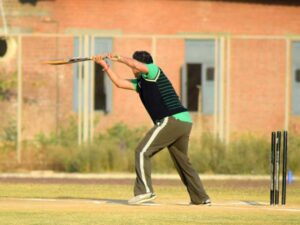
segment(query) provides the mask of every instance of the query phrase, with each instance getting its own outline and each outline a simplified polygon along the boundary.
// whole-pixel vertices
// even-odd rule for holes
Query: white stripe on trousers
[[[162,129],[166,126],[168,121],[168,117],[166,117],[163,122],[153,133],[148,141],[144,146],[141,152],[140,153],[140,168],[141,172],[142,180],[144,184],[146,189],[146,193],[150,193],[150,190],[147,184],[146,177],[145,179],[144,162],[144,154],[147,150],[156,137]]]

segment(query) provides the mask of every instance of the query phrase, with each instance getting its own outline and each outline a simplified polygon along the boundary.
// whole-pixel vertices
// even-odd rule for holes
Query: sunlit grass
[[[14,224],[19,225],[32,225],[36,224],[49,225],[69,224],[74,225],[81,224],[86,225],[111,224],[130,225],[128,224],[173,225],[186,224],[190,225],[195,224],[265,224],[269,225],[280,224],[300,224],[300,185],[296,183],[288,186],[287,206],[285,208],[281,207],[271,207],[267,205],[258,205],[254,206],[242,204],[233,205],[230,203],[249,202],[261,202],[267,204],[269,196],[267,182],[261,182],[254,185],[249,181],[249,187],[244,180],[239,188],[239,181],[205,181],[204,184],[215,205],[210,207],[200,206],[188,206],[189,199],[186,191],[184,187],[179,185],[172,186],[168,185],[156,185],[155,188],[158,197],[156,201],[159,205],[151,206],[130,206],[126,204],[127,199],[132,196],[132,185],[62,184],[0,184],[0,225]],[[298,211],[288,211],[284,209],[298,209]]]

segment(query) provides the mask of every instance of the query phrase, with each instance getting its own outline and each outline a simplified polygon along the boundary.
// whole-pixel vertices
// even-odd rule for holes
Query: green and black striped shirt
[[[165,115],[171,116],[177,119],[182,121],[191,123],[192,121],[191,117],[189,113],[182,105],[170,81],[159,67],[154,64],[147,64],[148,69],[149,73],[140,75],[142,76],[138,79],[131,80],[136,90],[140,95],[141,99],[152,119],[156,119],[162,115],[167,116]],[[144,90],[142,92],[141,87],[143,86]]]

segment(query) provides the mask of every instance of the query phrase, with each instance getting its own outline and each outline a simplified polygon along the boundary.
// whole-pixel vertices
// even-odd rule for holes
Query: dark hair
[[[145,51],[135,51],[133,55],[133,58],[138,61],[146,64],[150,64],[153,63],[153,60],[151,55],[149,55],[151,54]]]

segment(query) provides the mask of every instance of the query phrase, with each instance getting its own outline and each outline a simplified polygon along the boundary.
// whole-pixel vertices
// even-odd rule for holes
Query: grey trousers
[[[189,137],[193,124],[180,121],[172,117],[166,117],[158,123],[150,130],[139,144],[135,153],[135,159],[136,179],[134,189],[134,196],[138,195],[153,192],[151,177],[151,163],[150,158],[164,148],[167,147],[176,168],[184,185],[185,185],[190,196],[191,202],[197,204],[201,203],[209,198],[205,191],[201,181],[197,173],[193,168],[188,157],[188,147]]]

